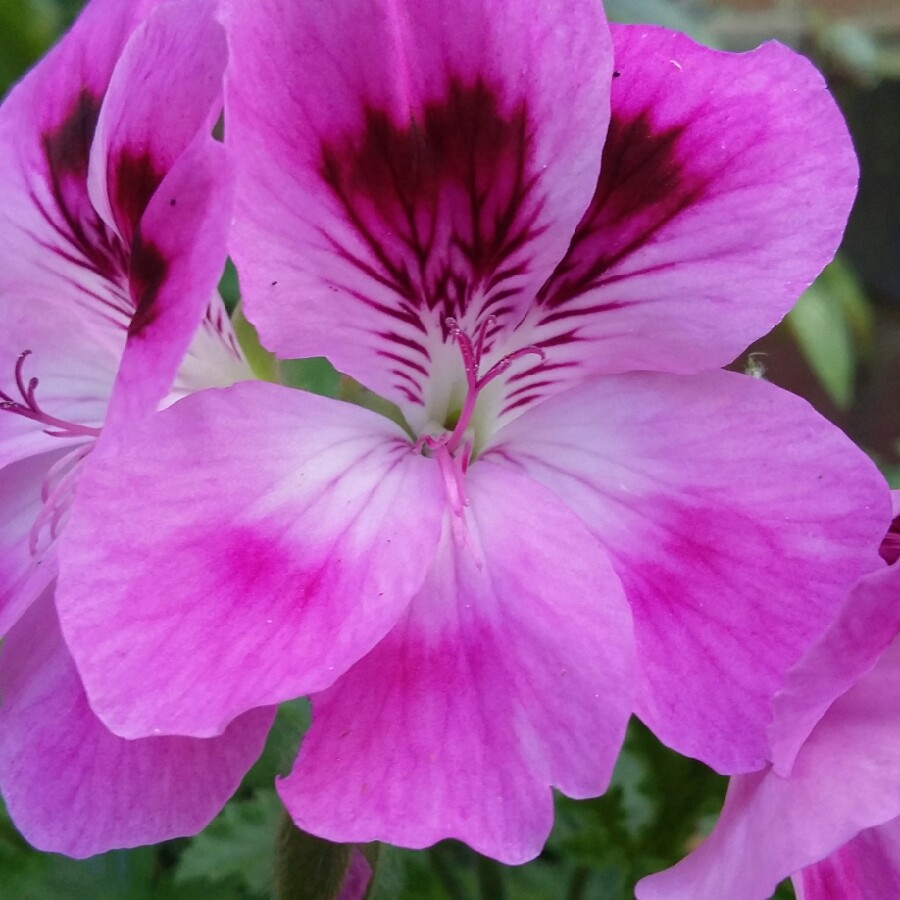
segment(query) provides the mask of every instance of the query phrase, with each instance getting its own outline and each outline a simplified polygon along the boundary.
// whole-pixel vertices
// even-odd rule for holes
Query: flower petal
[[[194,393],[134,428],[121,447],[98,448],[84,473],[60,549],[60,576],[57,598],[63,630],[97,714],[123,737],[176,733],[201,737],[216,734],[238,713],[326,688],[386,633],[423,581],[438,541],[444,494],[437,465],[411,450],[411,441],[391,422],[367,410],[271,384],[248,381],[229,388]]]
[[[253,710],[234,722],[221,737],[206,740],[166,736],[130,742],[112,735],[92,713],[60,633],[50,592],[28,612],[4,641],[0,661],[0,786],[10,814],[23,836],[37,848],[81,858],[115,848],[146,844],[199,832],[224,805],[262,749],[274,715],[274,709]]]
[[[114,69],[99,115],[90,157],[88,187],[95,208],[110,228],[115,230],[127,246],[131,245],[141,219],[160,182],[201,132],[209,135],[221,108],[222,79],[227,59],[227,48],[224,31],[214,17],[216,4],[210,0],[193,0],[189,2],[164,3],[150,14],[131,37]]]
[[[134,312],[128,324],[128,338],[107,417],[107,426],[119,427],[155,409],[167,393],[223,271],[232,203],[232,178],[228,154],[210,135],[211,125],[221,106],[221,81],[228,55],[224,31],[215,19],[213,2],[165,3],[153,11],[131,37],[115,69],[99,116],[90,162],[91,193],[99,211],[128,247],[128,286]]]
[[[153,3],[136,0],[92,0],[59,45],[12,91],[0,110],[0,187],[4,199],[0,209],[0,232],[4,248],[4,264],[0,270],[0,296],[40,309],[63,307],[77,310],[98,341],[109,342],[119,353],[130,309],[126,294],[121,243],[108,229],[92,207],[87,187],[89,154],[101,103],[114,67],[129,36]]]
[[[611,48],[601,4],[588,0],[569,0],[563,19],[557,6],[504,0],[436,0],[402,5],[388,0],[363,4],[348,0],[313,5],[281,0],[231,0],[229,28],[233,57],[226,93],[228,143],[235,151],[238,174],[238,214],[232,250],[242,279],[247,312],[270,349],[285,357],[327,356],[333,364],[399,404],[422,405],[423,368],[449,337],[442,320],[453,315],[467,328],[489,312],[514,324],[563,254],[595,186],[608,115]]]
[[[841,695],[874,666],[883,651],[900,632],[900,572],[885,568],[860,580],[848,597],[836,621],[789,674],[784,686],[774,700],[775,718],[769,730],[772,762],[779,775],[788,776],[797,754],[814,726],[834,700]]]
[[[28,309],[35,318],[55,316],[60,307],[75,316],[79,331],[89,331],[102,352],[117,361],[128,334],[132,339],[117,393],[128,396],[112,403],[113,418],[125,418],[120,406],[129,406],[129,414],[154,408],[170,389],[177,367],[201,318],[224,265],[226,236],[231,214],[231,178],[222,147],[208,136],[210,117],[218,112],[221,79],[226,59],[224,32],[213,18],[213,3],[163,3],[131,34],[140,18],[153,4],[120,3],[113,14],[109,4],[95,0],[60,46],[11,96],[0,115],[0,163],[8,199],[0,216],[0,232],[10,260],[0,275],[0,293],[12,308]],[[105,36],[115,49],[95,47],[92,28]],[[87,187],[90,179],[101,208],[98,215]],[[148,119],[147,107],[165,111]],[[124,54],[112,70],[124,43]]]
[[[641,900],[673,900],[689,896],[693,900],[760,900],[771,895],[780,880],[829,855],[864,829],[890,821],[900,814],[900,721],[896,701],[900,685],[900,641],[893,642],[876,667],[828,710],[798,754],[790,779],[769,771],[733,778],[720,819],[707,841],[673,868],[640,881],[635,894]]]
[[[462,839],[479,851],[508,863],[520,863],[538,855],[552,824],[551,784],[575,797],[595,796],[605,791],[631,709],[632,647],[630,616],[619,584],[606,559],[583,525],[543,487],[503,467],[477,462],[466,476],[471,505],[467,531],[448,511],[437,561],[406,615],[388,636],[330,689],[313,699],[313,722],[291,775],[278,784],[282,798],[300,828],[336,841],[383,841],[418,848],[450,836]]]
[[[793,878],[798,900],[848,900],[852,898],[877,900],[894,896],[900,881],[900,817],[881,826],[864,831],[825,860],[804,869]]]
[[[525,342],[552,347],[553,361],[577,363],[576,371],[606,373],[647,370],[689,373],[726,365],[751,342],[773,327],[836,252],[856,190],[857,164],[845,123],[819,72],[803,57],[775,42],[749,53],[733,54],[704,48],[680,33],[643,25],[613,27],[616,75],[612,88],[612,117],[594,200],[576,232],[568,254],[543,290],[523,332]],[[557,369],[555,375],[571,377],[571,369]]]
[[[548,486],[584,520],[602,546],[609,551],[633,609],[641,675],[637,712],[665,743],[726,773],[759,769],[767,757],[766,725],[771,717],[771,698],[789,670],[830,622],[856,579],[882,565],[875,552],[889,517],[887,486],[870,461],[841,434],[799,399],[764,382],[732,373],[712,372],[694,376],[639,374],[595,378],[530,410],[497,435],[493,455],[519,465]]]
[[[25,610],[44,590],[56,576],[55,559],[36,560],[30,549],[30,536],[42,506],[42,486],[53,464],[65,456],[65,450],[32,456],[0,469],[0,564],[0,637],[4,636]]]
[[[130,290],[136,306],[107,414],[106,427],[121,428],[154,410],[171,389],[177,371],[202,320],[225,264],[227,236],[231,218],[232,180],[226,150],[211,138],[202,136],[177,162],[156,191],[141,221],[130,261]]]

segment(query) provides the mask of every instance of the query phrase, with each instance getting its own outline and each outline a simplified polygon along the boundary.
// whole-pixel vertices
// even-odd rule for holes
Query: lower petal
[[[176,737],[162,737],[131,741],[113,736],[93,714],[60,633],[50,591],[23,618],[5,640],[0,655],[0,691],[4,700],[0,713],[0,788],[13,821],[28,841],[41,850],[82,858],[116,848],[130,847],[197,833],[216,815],[260,753],[274,715],[274,709],[253,710],[234,722],[222,736],[207,740]]]
[[[113,731],[127,738],[160,734],[216,735],[239,713],[324,689],[383,638],[422,583],[438,541],[444,498],[437,465],[412,451],[411,441],[393,422],[361,408],[268,383],[248,382],[192,394],[128,431],[127,439],[98,446],[84,469],[60,549],[60,576],[57,598],[63,630],[96,712]]]
[[[487,458],[505,458],[547,485],[581,517],[611,557],[633,608],[640,674],[637,712],[664,743],[727,774],[761,768],[767,757],[771,700],[789,670],[830,623],[856,579],[883,565],[876,552],[889,520],[889,495],[883,479],[865,455],[800,399],[759,380],[723,371],[691,376],[633,374],[593,379],[528,411],[498,434]]]
[[[574,797],[595,796],[605,791],[631,709],[632,643],[630,617],[619,584],[604,555],[580,522],[544,488],[505,468],[478,461],[469,471],[470,514],[465,525],[448,512],[437,561],[406,615],[390,634],[330,689],[313,699],[313,722],[292,773],[278,785],[283,800],[300,828],[338,842],[380,840],[417,849],[449,836],[464,840],[478,851],[507,863],[521,863],[538,855],[552,825],[551,785]]]

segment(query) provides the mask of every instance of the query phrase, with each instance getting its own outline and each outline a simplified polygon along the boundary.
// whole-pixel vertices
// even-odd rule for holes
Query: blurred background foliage
[[[609,17],[622,22],[654,22],[684,31],[712,46],[739,51],[775,37],[812,57],[824,72],[847,117],[861,161],[860,193],[841,252],[782,324],[735,361],[734,368],[767,378],[805,397],[873,456],[896,487],[900,487],[900,184],[900,5],[892,0],[606,0]],[[450,840],[424,852],[380,848],[368,900],[619,900],[630,896],[636,879],[676,861],[710,829],[724,794],[725,779],[661,746],[639,723],[633,723],[609,793],[597,800],[577,802],[557,797],[555,828],[542,857],[523,867],[503,867]],[[17,900],[121,898],[127,900],[266,900],[277,895],[273,875],[275,839],[283,815],[272,785],[276,774],[288,772],[298,740],[309,721],[307,707],[302,701],[283,706],[264,755],[219,817],[198,837],[76,861],[30,849],[0,808],[0,894]],[[81,0],[0,0],[0,95],[4,93],[70,23],[82,5]],[[339,388],[334,371],[318,364],[296,376],[310,388],[334,394]],[[320,886],[311,882],[294,884],[282,897],[323,899]],[[233,271],[222,286],[234,304],[237,286]],[[775,896],[780,900],[794,896],[786,883]]]

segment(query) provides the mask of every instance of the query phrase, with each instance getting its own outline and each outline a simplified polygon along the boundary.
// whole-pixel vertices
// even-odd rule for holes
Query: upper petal
[[[230,388],[194,393],[131,430],[120,448],[111,443],[85,468],[60,551],[60,576],[57,598],[62,626],[95,711],[117,733],[130,737],[156,733],[215,735],[239,712],[324,689],[386,633],[423,581],[437,542],[444,499],[437,465],[412,451],[410,442],[395,424],[367,410],[271,384],[247,381]]]
[[[5,201],[0,205],[0,232],[4,248],[4,264],[0,270],[0,297],[42,310],[61,306],[77,309],[97,340],[121,348],[123,318],[129,312],[121,243],[96,213],[88,193],[87,181],[90,152],[101,104],[117,60],[133,30],[155,4],[150,0],[91,0],[69,33],[10,94],[0,110],[0,187]]]
[[[234,722],[219,738],[154,737],[133,741],[114,736],[93,714],[61,635],[49,591],[5,638],[0,656],[0,689],[4,701],[0,710],[0,786],[9,814],[26,839],[37,848],[81,858],[116,848],[130,847],[197,833],[217,814],[261,751],[275,710],[254,710]]]
[[[235,151],[238,174],[238,215],[232,248],[241,276],[247,311],[268,347],[286,358],[325,355],[340,369],[401,404],[422,405],[423,380],[432,355],[447,339],[443,318],[453,316],[468,326],[489,312],[513,324],[562,256],[595,186],[608,115],[612,49],[600,2],[570,0],[562,16],[558,4],[532,4],[511,0],[435,0],[411,3],[338,1],[315,5],[280,0],[231,0],[229,29],[233,60],[227,83],[227,142]]]
[[[112,412],[118,418],[153,409],[171,387],[175,372],[207,305],[224,264],[226,235],[231,215],[230,173],[222,148],[209,137],[210,117],[218,113],[220,88],[227,52],[223,29],[213,19],[213,3],[111,4],[94,1],[59,47],[13,92],[0,113],[0,164],[6,201],[0,215],[0,231],[7,254],[0,285],[8,316],[24,310],[40,334],[44,318],[71,315],[75,325],[70,340],[87,354],[118,358],[131,336]]]
[[[97,210],[120,236],[127,251],[126,274],[132,307],[127,340],[107,416],[107,425],[118,427],[155,409],[171,388],[177,370],[200,323],[223,270],[232,209],[232,176],[227,152],[210,136],[211,118],[219,113],[222,76],[228,55],[224,31],[214,17],[216,6],[213,2],[166,3],[155,9],[132,35],[116,67],[100,113],[91,155],[89,178]]]
[[[525,342],[551,347],[554,362],[569,362],[577,373],[640,370],[692,372],[727,364],[748,344],[773,327],[836,252],[855,193],[858,167],[846,125],[822,78],[807,59],[773,42],[750,53],[733,54],[702,47],[683,35],[660,28],[636,25],[614,27],[615,64],[611,122],[594,199],[578,228],[568,253],[544,288],[522,331]],[[574,372],[558,368],[553,379],[571,378]]]
[[[167,174],[141,220],[132,251],[129,274],[130,287],[135,307],[107,414],[107,427],[122,428],[154,410],[169,392],[198,328],[209,330],[203,318],[224,267],[232,204],[232,181],[229,160],[223,147],[211,138],[202,134]]]
[[[470,469],[466,482],[470,500],[467,526],[447,512],[441,545],[435,563],[407,613],[380,644],[327,691],[313,698],[313,722],[291,775],[279,783],[279,791],[294,819],[305,829],[335,841],[381,841],[420,848],[447,837],[461,838],[479,851],[508,863],[522,863],[538,854],[552,826],[551,785],[575,797],[596,796],[606,788],[631,709],[633,653],[629,609],[609,563],[581,522],[542,486],[504,467],[479,462]]]
[[[88,185],[93,205],[105,223],[130,245],[147,206],[164,177],[201,132],[209,134],[221,108],[222,78],[227,58],[227,47],[223,27],[215,20],[216,3],[212,0],[167,3],[148,16],[126,45],[110,79],[99,115],[90,156]]]
[[[692,376],[637,374],[594,378],[531,409],[497,435],[494,450],[552,488],[580,516],[611,555],[634,612],[640,674],[638,713],[665,743],[726,773],[762,767],[769,748],[765,729],[771,717],[771,698],[792,666],[826,628],[857,578],[881,566],[876,550],[889,518],[889,496],[883,479],[862,452],[800,399],[758,380],[724,371]]]

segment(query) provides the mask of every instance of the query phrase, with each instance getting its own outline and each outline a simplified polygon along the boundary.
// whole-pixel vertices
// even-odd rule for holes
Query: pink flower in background
[[[95,463],[94,444],[105,426],[101,443],[111,443],[138,418],[191,390],[249,377],[219,299],[210,301],[223,266],[233,182],[225,152],[208,134],[221,104],[221,78],[227,55],[224,35],[207,3],[157,4],[93,0],[68,36],[10,95],[0,110],[0,232],[4,254],[0,271],[0,474],[0,634],[4,635],[0,664],[0,789],[17,827],[37,847],[78,856],[198,832],[221,807],[261,749],[272,715],[261,709],[235,722],[220,739],[158,738],[128,742],[111,734],[92,712],[59,631],[53,599],[58,553],[80,474]]]
[[[706,842],[674,867],[640,881],[636,893],[639,900],[720,900],[767,900],[782,879],[792,875],[801,900],[829,900],[833,898],[886,898],[894,895],[900,874],[900,694],[900,570],[896,540],[900,530],[900,492],[894,492],[896,520],[881,548],[889,565],[862,578],[850,594],[837,621],[790,674],[776,702],[772,731],[772,764],[763,771],[732,778],[720,819]]]
[[[301,828],[336,841],[383,840],[416,848],[451,836],[505,862],[522,862],[538,853],[552,821],[551,785],[576,798],[604,791],[632,706],[666,743],[729,773],[764,766],[772,693],[834,615],[851,584],[876,564],[874,548],[888,518],[885,484],[868,460],[803,402],[760,381],[716,370],[780,318],[835,251],[854,194],[857,168],[843,122],[820,77],[805,60],[775,44],[742,57],[710,51],[661,28],[607,27],[598,3],[580,0],[560,10],[510,0],[314,5],[269,1],[227,4],[232,61],[226,88],[227,137],[237,164],[238,216],[232,242],[249,313],[267,345],[285,358],[319,355],[399,406],[406,426],[357,407],[260,382],[193,394],[131,430],[114,457],[85,473],[61,558],[60,617],[95,711],[116,733],[214,735],[245,710],[313,693],[313,724],[279,793]]]

